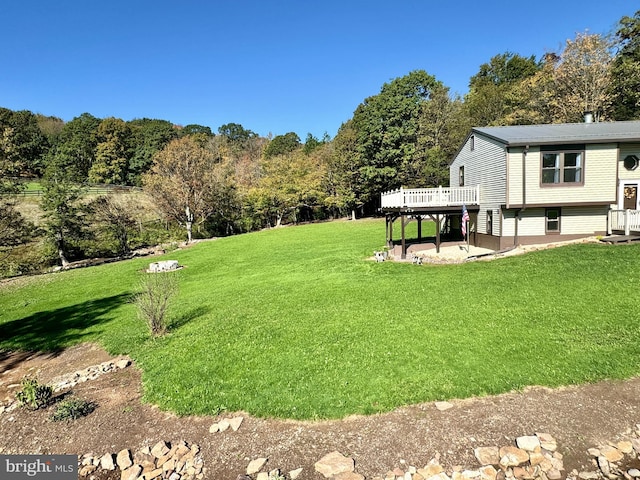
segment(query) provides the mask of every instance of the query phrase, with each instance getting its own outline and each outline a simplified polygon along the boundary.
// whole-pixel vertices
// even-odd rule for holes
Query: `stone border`
[[[118,358],[85,368],[72,373],[66,374],[53,378],[48,384],[52,386],[54,392],[58,392],[72,387],[80,383],[96,379],[102,375],[126,368],[132,363],[131,359],[123,356]],[[19,407],[19,403],[16,399],[4,405],[0,404],[0,414],[14,410]]]

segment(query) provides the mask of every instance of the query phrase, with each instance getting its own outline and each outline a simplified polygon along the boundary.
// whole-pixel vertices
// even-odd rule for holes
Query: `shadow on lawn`
[[[192,309],[175,318],[169,322],[169,330],[175,330],[181,327],[189,322],[210,312],[212,308],[203,306],[192,308]]]
[[[130,300],[131,295],[127,293],[88,301],[50,311],[39,312],[29,316],[4,323],[0,325],[0,350],[19,350],[29,352],[49,352],[55,355],[65,347],[80,341],[89,334],[86,330],[90,327],[110,321],[113,317],[109,315],[111,311]],[[8,354],[0,351],[0,359]],[[90,335],[96,334],[95,329]]]

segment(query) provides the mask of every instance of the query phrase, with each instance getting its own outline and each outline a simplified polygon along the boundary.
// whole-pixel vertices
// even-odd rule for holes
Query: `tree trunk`
[[[188,204],[185,208],[186,219],[185,223],[187,231],[188,238],[187,243],[191,243],[192,241],[192,233],[193,221],[194,217],[192,212],[191,212],[189,207]]]
[[[64,239],[62,234],[59,231],[56,235],[56,247],[58,252],[59,260],[60,258],[62,268],[65,269],[68,267],[69,263],[66,258],[64,244]]]
[[[356,212],[355,208],[351,210],[351,218],[354,222],[356,219]]]

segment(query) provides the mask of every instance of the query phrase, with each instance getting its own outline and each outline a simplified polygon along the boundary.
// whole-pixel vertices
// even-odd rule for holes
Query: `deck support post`
[[[418,242],[421,243],[422,241],[422,217],[420,214],[417,218],[418,226],[417,224],[418,236]]]
[[[436,214],[436,220],[435,218],[436,228],[436,253],[440,253],[440,240],[441,242],[440,235],[441,226],[440,223],[440,214]]]
[[[401,259],[406,259],[406,251],[407,251],[405,235],[405,215],[402,215],[401,218]]]

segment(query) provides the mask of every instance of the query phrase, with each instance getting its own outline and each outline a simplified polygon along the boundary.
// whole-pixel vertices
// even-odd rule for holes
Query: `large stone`
[[[482,465],[498,465],[500,461],[500,456],[498,447],[479,447],[474,449],[474,453],[476,458],[480,463]]]
[[[522,436],[516,438],[516,443],[517,447],[528,452],[532,452],[541,446],[540,442],[539,437],[535,436]]]
[[[491,465],[485,465],[479,469],[480,477],[481,480],[496,480],[497,474],[497,472],[495,468]]]
[[[230,426],[233,431],[238,431],[243,421],[243,417],[235,417],[229,420],[229,422]]]
[[[246,471],[247,475],[252,475],[257,473],[260,472],[269,459],[267,458],[262,457],[252,460],[247,467]]]
[[[624,454],[629,454],[633,452],[633,444],[629,441],[621,441],[616,444],[616,448],[622,452]]]
[[[516,447],[512,446],[506,446],[499,449],[500,460],[499,463],[502,466],[507,467],[514,466],[518,466],[528,462],[529,456],[526,451]]]
[[[100,458],[100,467],[104,470],[115,470],[115,465],[114,461],[113,456],[112,454],[107,453]]]
[[[353,458],[346,457],[336,450],[326,455],[315,464],[315,470],[327,478],[330,478],[344,472],[354,472],[355,464]]]
[[[151,454],[155,457],[160,458],[166,455],[170,451],[170,447],[167,443],[163,441],[159,441],[151,450]]]
[[[142,471],[142,467],[138,465],[132,465],[132,466],[122,471],[121,476],[121,480],[136,480],[139,478]]]
[[[116,462],[118,466],[122,471],[129,467],[133,464],[131,456],[131,452],[127,449],[123,449],[118,453],[116,458]]]
[[[617,462],[621,460],[625,456],[622,452],[616,448],[611,446],[603,446],[600,450],[601,455],[605,457],[609,462]]]
[[[555,451],[557,448],[557,443],[554,437],[547,433],[535,433],[540,442],[541,447],[549,451]]]
[[[607,459],[603,456],[599,456],[597,459],[598,466],[604,475],[607,476],[611,473],[610,465]]]
[[[157,273],[171,271],[179,269],[179,264],[177,260],[166,260],[162,261],[150,263],[148,271],[151,273]]]
[[[445,411],[451,408],[453,408],[453,404],[452,404],[449,402],[443,401],[439,401],[441,402],[435,402],[435,406],[437,410],[441,411]]]
[[[303,470],[303,468],[299,468],[289,472],[289,477],[291,480],[295,480],[299,477]]]

